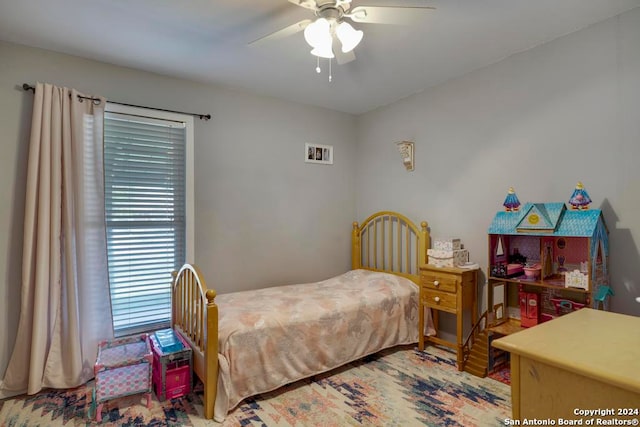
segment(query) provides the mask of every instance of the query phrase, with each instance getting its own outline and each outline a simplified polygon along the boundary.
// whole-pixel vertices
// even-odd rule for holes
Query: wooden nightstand
[[[464,342],[463,331],[463,311],[469,308],[471,312],[471,326],[477,321],[477,269],[466,269],[447,267],[438,267],[428,264],[420,267],[419,335],[419,350],[424,351],[425,342],[431,342],[452,348],[457,351],[457,364],[459,372],[463,370],[463,346]],[[457,320],[456,335],[456,342],[452,343],[437,336],[424,336],[424,316],[425,308],[431,308],[437,335],[438,329],[438,313],[442,311],[454,314]]]

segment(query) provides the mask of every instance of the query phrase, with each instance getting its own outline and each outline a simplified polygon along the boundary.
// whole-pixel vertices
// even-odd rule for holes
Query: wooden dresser
[[[587,423],[586,419],[593,421],[617,419],[629,423],[640,418],[640,317],[583,308],[574,312],[494,341],[495,347],[511,352],[511,378],[513,419],[566,419]],[[603,411],[596,414],[576,412],[590,409]],[[599,425],[637,425],[619,423]]]
[[[457,353],[457,362],[458,370],[463,371],[463,346],[464,342],[463,329],[463,314],[465,310],[469,310],[471,317],[471,326],[477,321],[477,269],[465,269],[449,267],[438,267],[427,264],[420,268],[419,337],[419,351],[424,350],[425,342],[431,342],[455,349]],[[438,336],[439,311],[450,313],[456,315],[456,342],[450,342]],[[436,336],[424,336],[425,308],[431,308],[436,332]]]

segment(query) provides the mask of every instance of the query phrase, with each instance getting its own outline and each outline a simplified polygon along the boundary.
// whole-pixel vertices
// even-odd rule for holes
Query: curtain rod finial
[[[28,91],[30,90],[34,92],[35,94],[35,87],[30,85],[26,83],[25,82],[22,86],[23,90]]]

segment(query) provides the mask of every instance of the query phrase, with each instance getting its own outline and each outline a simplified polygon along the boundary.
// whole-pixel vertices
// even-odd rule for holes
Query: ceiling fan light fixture
[[[347,53],[351,51],[360,43],[363,38],[363,31],[359,30],[355,30],[349,23],[343,21],[337,26],[336,31],[336,35],[341,43],[342,47],[342,52]]]
[[[320,57],[330,59],[334,58],[335,56],[332,49],[331,44],[327,44],[329,45],[316,46],[311,52],[311,54]]]
[[[327,38],[331,39],[331,34],[330,32],[331,26],[328,20],[324,18],[319,18],[314,22],[310,24],[305,28],[304,32],[304,36],[307,43],[312,47],[316,48],[316,47],[325,43]]]

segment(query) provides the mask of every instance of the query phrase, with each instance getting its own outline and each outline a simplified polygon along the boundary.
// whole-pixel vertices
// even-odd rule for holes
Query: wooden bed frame
[[[215,302],[216,292],[212,289],[208,289],[200,270],[194,265],[186,264],[175,274],[172,295],[172,327],[182,335],[192,348],[194,371],[204,384],[204,416],[208,419],[213,418],[217,390],[218,376],[218,307]],[[426,222],[422,221],[420,229],[406,217],[396,212],[382,211],[369,216],[360,226],[354,221],[352,235],[352,269],[364,269],[396,274],[407,278],[419,285],[419,267],[427,262],[427,251],[430,241]]]

